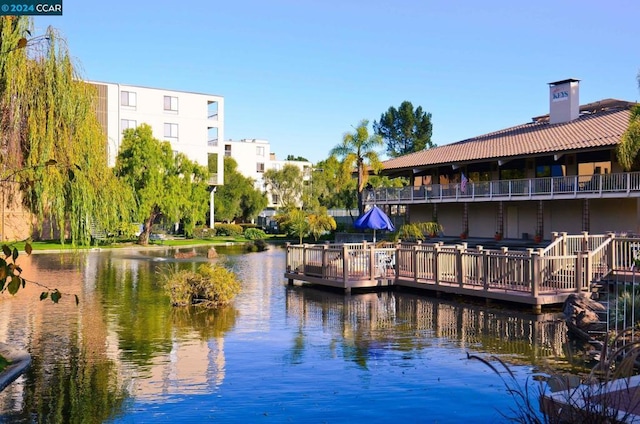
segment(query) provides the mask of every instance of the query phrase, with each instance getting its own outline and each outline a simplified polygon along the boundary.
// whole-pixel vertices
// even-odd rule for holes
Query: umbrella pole
[[[373,233],[373,242],[375,245],[376,241],[376,231],[374,228]]]

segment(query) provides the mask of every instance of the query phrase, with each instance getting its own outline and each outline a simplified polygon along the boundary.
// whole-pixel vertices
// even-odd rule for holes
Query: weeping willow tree
[[[132,193],[118,183],[112,171],[107,165],[106,137],[96,115],[96,93],[93,86],[81,81],[64,41],[53,28],[49,28],[43,36],[31,37],[32,19],[23,16],[19,17],[2,16],[0,21],[0,148],[2,159],[0,167],[4,181],[15,182],[20,189],[24,205],[35,215],[36,228],[41,231],[45,222],[49,225],[48,231],[58,230],[61,243],[68,236],[74,245],[91,243],[90,230],[94,225],[104,230],[115,229],[130,216]]]

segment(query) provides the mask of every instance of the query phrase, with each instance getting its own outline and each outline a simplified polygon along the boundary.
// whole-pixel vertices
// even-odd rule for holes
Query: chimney
[[[550,124],[569,122],[579,117],[579,80],[575,79],[568,79],[549,83],[550,89]]]

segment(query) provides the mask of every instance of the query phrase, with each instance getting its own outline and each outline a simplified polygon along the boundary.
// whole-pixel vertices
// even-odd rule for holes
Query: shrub
[[[213,238],[216,234],[216,230],[215,228],[203,227],[205,226],[201,227],[198,227],[194,229],[193,237],[196,239],[209,239]]]
[[[252,242],[247,244],[247,251],[250,252],[255,252],[264,251],[268,249],[268,246],[266,242],[262,239],[257,239]]]
[[[219,265],[201,264],[196,271],[189,270],[169,269],[161,275],[161,280],[171,299],[171,303],[175,306],[183,306],[196,305],[208,307],[217,307],[230,303],[241,290],[241,286],[234,273]]]
[[[234,237],[243,235],[243,230],[241,226],[236,224],[216,224],[216,234],[220,236],[230,236]]]
[[[266,238],[266,234],[263,230],[256,228],[246,228],[244,232],[244,237],[249,240],[258,240]]]

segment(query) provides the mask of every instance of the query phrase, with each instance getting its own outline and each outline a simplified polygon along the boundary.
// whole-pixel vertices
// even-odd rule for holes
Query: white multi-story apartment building
[[[97,114],[107,136],[109,165],[114,167],[116,158],[122,139],[124,130],[145,123],[151,126],[155,138],[164,141],[169,141],[174,151],[183,153],[190,159],[212,170],[212,177],[211,185],[223,184],[223,159],[218,140],[224,140],[224,98],[221,96],[104,82],[91,82],[98,90]]]
[[[240,140],[228,140],[224,142],[224,156],[231,157],[237,162],[237,169],[241,174],[254,180],[256,188],[266,192],[269,201],[268,208],[275,208],[281,206],[279,196],[271,191],[270,187],[266,186],[263,177],[265,171],[271,169],[281,170],[286,163],[300,168],[304,181],[309,180],[312,167],[311,163],[307,161],[277,160],[275,153],[271,152],[269,141],[258,139],[242,139]]]
[[[210,222],[214,222],[214,197],[215,187],[224,183],[223,154],[218,140],[224,140],[224,100],[222,96],[103,82],[91,82],[97,89],[97,116],[107,136],[109,165],[114,166],[121,143],[124,130],[145,123],[151,126],[154,138],[170,142],[173,150],[184,154],[191,160],[208,168],[210,172],[209,184],[213,187],[211,194]]]

